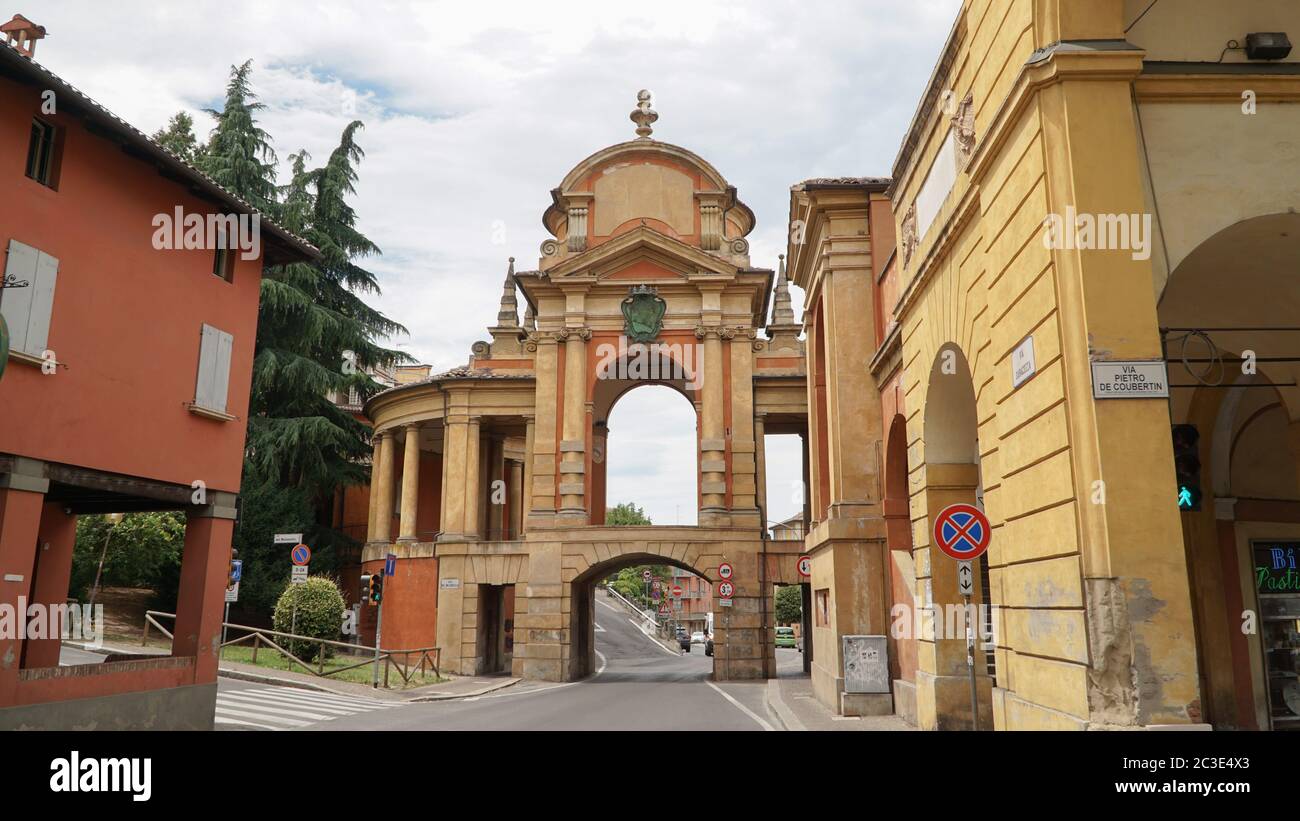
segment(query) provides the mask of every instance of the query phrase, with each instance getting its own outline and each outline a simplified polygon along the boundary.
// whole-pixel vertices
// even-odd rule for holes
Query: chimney
[[[0,26],[0,34],[3,34],[8,43],[21,54],[32,59],[34,55],[36,41],[46,36],[46,29],[42,26],[38,26],[20,14],[16,14],[10,21]]]

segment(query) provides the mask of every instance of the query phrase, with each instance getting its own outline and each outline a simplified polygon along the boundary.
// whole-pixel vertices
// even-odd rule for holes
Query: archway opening
[[[569,623],[571,639],[568,679],[574,680],[596,675],[601,682],[699,681],[713,672],[711,643],[713,639],[712,586],[705,577],[686,563],[652,553],[627,553],[592,566],[571,582]]]
[[[609,524],[637,524],[625,517],[630,511],[625,507],[617,511],[617,520],[607,518],[620,506],[636,506],[652,524],[692,526],[698,522],[699,494],[698,443],[698,416],[692,403],[679,389],[663,384],[633,384],[624,387],[613,399],[607,416],[594,420],[593,471],[598,487],[593,495],[594,509],[605,515],[601,520]]]
[[[1275,214],[1241,221],[1209,237],[1181,262],[1164,284],[1157,313],[1169,368],[1176,482],[1170,489],[1170,502],[1179,502],[1193,608],[1204,715],[1215,727],[1251,729],[1300,729],[1300,663],[1292,649],[1300,642],[1300,584],[1286,580],[1300,578],[1300,528],[1300,327],[1300,284],[1289,276],[1300,256],[1300,214]]]
[[[979,708],[979,729],[992,729],[992,688],[996,686],[993,623],[987,552],[972,569],[974,589],[968,603],[976,606],[972,614],[958,589],[959,563],[941,552],[930,536],[928,599],[920,605],[933,608],[933,634],[920,636],[920,641],[933,641],[936,666],[934,698],[937,729],[975,729],[968,699],[952,696],[968,687],[967,619],[976,618],[977,650],[975,671]],[[932,365],[925,400],[923,437],[928,525],[931,532],[937,515],[949,505],[961,503],[983,508],[983,487],[980,466],[977,401],[972,368],[961,348],[951,342],[940,349]]]

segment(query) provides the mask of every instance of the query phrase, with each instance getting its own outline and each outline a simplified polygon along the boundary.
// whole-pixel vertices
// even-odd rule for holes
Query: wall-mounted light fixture
[[[1253,60],[1278,60],[1286,58],[1291,52],[1292,45],[1285,32],[1258,32],[1246,34],[1245,49],[1247,58]]]

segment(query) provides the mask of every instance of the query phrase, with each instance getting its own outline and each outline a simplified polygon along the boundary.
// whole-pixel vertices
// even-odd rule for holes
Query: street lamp
[[[88,599],[88,607],[92,607],[99,592],[100,583],[108,549],[113,533],[124,517],[122,513],[111,513],[106,517],[112,524],[106,537],[99,561],[96,575]]]

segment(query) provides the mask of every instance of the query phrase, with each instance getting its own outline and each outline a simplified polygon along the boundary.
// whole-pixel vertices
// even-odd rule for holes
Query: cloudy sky
[[[574,0],[558,5],[533,2],[256,2],[188,0],[182,3],[25,0],[20,11],[50,32],[38,47],[39,61],[134,125],[152,133],[179,109],[192,113],[204,139],[212,123],[201,109],[219,106],[231,64],[254,60],[253,87],[268,107],[261,120],[282,160],[302,148],[323,163],[347,121],[364,120],[358,139],[365,152],[355,205],[362,229],[384,252],[368,262],[385,290],[377,306],[411,331],[395,343],[438,370],[465,363],[471,345],[493,321],[508,256],[522,269],[535,267],[545,233],[540,220],[551,190],[577,162],[606,145],[633,138],[632,110],[637,89],[650,88],[659,117],[654,137],[691,149],[716,165],[757,215],[758,227],[750,237],[753,263],[774,268],[782,250],[790,184],[815,176],[887,174],[961,0],[832,0],[717,2]],[[611,503],[628,497],[647,507],[656,523],[693,522],[693,419],[681,398],[647,388],[630,393],[611,418]],[[798,472],[797,450],[775,436],[770,444],[771,519],[788,517],[798,506],[783,489]]]

